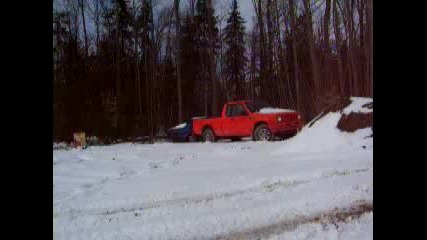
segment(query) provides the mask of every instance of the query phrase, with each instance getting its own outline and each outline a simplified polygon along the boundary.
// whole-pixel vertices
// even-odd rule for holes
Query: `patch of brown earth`
[[[353,132],[359,129],[370,127],[373,129],[373,112],[369,113],[359,113],[351,112],[349,115],[343,114],[340,119],[336,127],[342,131],[349,132]]]
[[[366,213],[373,212],[373,203],[371,202],[358,201],[353,204],[348,208],[340,209],[336,208],[328,212],[321,213],[310,216],[304,216],[298,217],[291,219],[285,219],[281,221],[267,225],[242,231],[232,232],[214,237],[213,239],[217,240],[221,240],[228,239],[226,240],[261,239],[268,238],[275,235],[288,231],[293,231],[300,225],[312,223],[331,224],[335,225],[340,222],[347,222],[348,220],[355,219],[359,218],[362,214]]]
[[[373,109],[373,102],[369,103],[362,105],[363,108]]]
[[[321,114],[309,123],[309,127],[311,127],[316,121],[320,119],[328,113],[331,112],[335,112],[340,111],[352,103],[349,97],[335,96],[332,97],[329,97],[324,100],[323,105],[324,106],[325,106]]]

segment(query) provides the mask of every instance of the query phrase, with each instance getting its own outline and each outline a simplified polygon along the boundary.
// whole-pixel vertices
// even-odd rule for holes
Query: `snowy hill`
[[[178,144],[167,143],[148,145],[127,143],[108,146],[90,147],[84,150],[53,150],[54,185],[53,200],[54,239],[198,239],[202,238],[241,239],[373,239],[373,143],[372,128],[368,127],[351,132],[341,131],[336,127],[341,117],[352,112],[364,114],[372,113],[373,109],[363,107],[374,100],[367,98],[352,98],[352,103],[341,111],[327,113],[311,125],[307,124],[298,135],[285,141],[271,142],[251,142],[186,143]]]

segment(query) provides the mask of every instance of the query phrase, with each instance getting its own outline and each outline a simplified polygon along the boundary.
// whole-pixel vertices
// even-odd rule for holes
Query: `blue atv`
[[[193,119],[203,119],[207,118],[203,116],[201,117],[194,117],[174,127],[168,129],[167,132],[167,137],[169,141],[176,142],[192,142],[197,140],[198,139],[194,139],[192,135]]]
[[[188,142],[191,140],[192,130],[192,120],[188,120],[178,125],[167,130],[167,136],[170,141],[175,142]]]

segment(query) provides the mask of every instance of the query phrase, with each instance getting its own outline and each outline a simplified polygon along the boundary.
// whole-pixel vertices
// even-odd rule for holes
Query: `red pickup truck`
[[[275,109],[264,103],[253,101],[238,101],[226,103],[224,106],[220,117],[205,119],[197,119],[193,120],[193,126],[192,133],[194,138],[203,140],[213,142],[219,139],[227,138],[233,140],[239,140],[243,137],[251,137],[255,141],[268,141],[273,140],[275,136],[283,137],[295,135],[302,128],[301,117],[296,111],[283,109]]]

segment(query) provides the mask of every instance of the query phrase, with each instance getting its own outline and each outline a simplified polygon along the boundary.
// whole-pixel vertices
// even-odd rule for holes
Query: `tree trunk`
[[[344,83],[344,75],[342,62],[341,43],[341,35],[339,27],[339,17],[337,7],[336,5],[338,0],[334,0],[333,3],[333,14],[334,26],[335,40],[337,53],[338,67],[339,82],[340,90],[341,94],[345,94]]]
[[[195,11],[195,0],[189,0],[190,13],[191,19],[192,20],[193,20]]]
[[[364,10],[365,6],[364,1],[366,0],[357,0],[356,2],[358,14],[359,39],[359,42],[355,41],[356,43],[356,52],[357,56],[356,60],[357,64],[359,67],[360,71],[358,71],[358,76],[360,87],[359,85],[359,90],[360,96],[367,96],[367,87],[368,87],[367,83],[367,79],[365,79],[366,74],[363,74],[363,69],[367,69],[365,68],[367,61],[364,51],[364,27],[365,29],[364,22]]]
[[[329,30],[330,18],[331,4],[331,0],[326,0],[326,6],[325,10],[323,30],[324,36],[324,44],[327,51],[331,50],[330,49],[329,40]]]
[[[259,44],[260,48],[260,75],[259,77],[261,82],[266,80],[266,62],[265,58],[266,53],[265,48],[265,36],[263,19],[262,10],[261,0],[258,0],[258,4],[257,5],[256,0],[253,0],[253,4],[255,9],[258,9],[255,11],[258,19],[258,25],[260,33],[260,40]],[[259,84],[260,92],[261,96],[263,91],[260,91],[264,88],[260,88],[262,84]]]
[[[144,39],[144,47],[145,45],[144,54],[144,59],[145,77],[145,95],[146,109],[148,114],[151,110],[151,107],[149,101],[149,70],[148,66],[149,61],[149,57],[147,53],[148,48],[147,47],[147,40],[145,36]],[[148,123],[147,125],[148,135],[151,136],[151,122],[149,116],[148,117]],[[151,142],[151,138],[150,136],[150,140]]]
[[[84,0],[80,0],[81,13],[82,17],[82,23],[84,32],[85,48],[86,57],[88,57],[88,41],[86,27],[85,21],[84,6]]]
[[[292,94],[291,87],[290,83],[289,70],[286,63],[287,55],[286,56],[286,51],[282,46],[282,41],[280,31],[280,19],[279,8],[277,4],[277,0],[275,0],[276,10],[277,14],[276,15],[276,23],[277,27],[276,32],[277,30],[278,44],[279,50],[278,60],[280,64],[281,68],[281,74],[279,75],[283,76],[284,80],[287,84],[286,87],[284,82],[282,82],[283,89],[281,90],[283,91],[282,100],[281,104],[284,105],[286,101],[288,105],[289,106],[293,109],[296,109],[296,106],[294,102],[294,98]],[[285,32],[287,32],[288,31],[286,21],[287,21],[286,14],[286,10],[285,7],[283,12],[284,18],[284,24]],[[287,89],[288,93],[287,92],[288,96],[286,97],[285,93],[285,89]],[[286,34],[285,33],[284,39],[286,38]]]
[[[117,0],[115,8],[116,26],[116,46],[117,50],[116,61],[116,102],[117,106],[116,125],[116,135],[117,139],[120,136],[121,132],[121,126],[122,122],[120,121],[121,119],[121,101],[122,95],[121,97],[122,92],[121,85],[121,67],[120,69],[121,61],[121,51],[120,34],[119,5],[118,1]]]
[[[209,116],[208,111],[208,103],[207,90],[208,92],[207,87],[207,81],[205,78],[204,83],[205,83],[204,86],[204,108],[205,116],[207,117]]]
[[[216,64],[215,56],[214,41],[213,36],[214,38],[213,33],[209,32],[210,37],[208,38],[209,40],[209,63],[210,61],[209,71],[211,80],[212,90],[212,116],[216,116],[218,112],[217,107],[217,88],[215,78],[215,62]],[[209,0],[208,3],[208,7],[212,9],[213,9],[213,5],[211,0]],[[207,21],[211,23],[211,18]],[[211,14],[207,16],[210,18]]]
[[[367,61],[366,66],[366,80],[368,87],[368,96],[373,97],[373,70],[372,72],[373,66],[373,58],[372,54],[373,48],[373,28],[372,15],[373,11],[372,4],[372,0],[367,0],[366,8],[365,12],[366,16],[366,42],[364,46],[365,48],[365,53]]]
[[[272,84],[271,80],[275,77],[273,71],[272,65],[273,49],[273,38],[272,29],[271,8],[271,0],[267,0],[266,12],[267,28],[267,49],[266,54],[267,64],[266,75],[265,84],[268,86],[265,88],[265,95],[270,97],[272,104],[273,102],[276,106],[276,103],[274,103],[275,98],[273,94],[271,89],[273,85]]]
[[[330,45],[329,41],[330,35],[329,28],[330,24],[331,0],[326,0],[326,5],[323,24],[323,42],[325,51],[324,68],[325,73],[324,77],[324,81],[327,85],[328,86],[324,89],[332,89],[334,86],[331,75],[331,71],[330,52]]]
[[[251,54],[250,59],[250,99],[253,100],[254,100],[255,92],[255,88],[256,70],[256,60],[257,56],[256,47],[257,46],[256,39],[256,34],[255,29],[254,27],[250,36],[250,50]]]
[[[174,4],[175,4],[175,14],[176,42],[176,55],[177,81],[178,101],[179,122],[180,124],[183,120],[182,99],[181,80],[181,73],[180,52],[180,19],[179,6],[180,0],[175,0]]]
[[[138,100],[139,119],[140,121],[142,127],[143,125],[143,119],[142,106],[141,87],[140,70],[139,65],[138,46],[139,43],[138,40],[139,33],[137,27],[136,13],[133,17],[134,39],[134,44],[135,64],[135,68],[136,84],[136,88]]]
[[[297,50],[296,31],[295,18],[295,14],[294,2],[293,0],[289,0],[289,6],[291,26],[292,49],[293,60],[294,70],[294,77],[296,92],[296,97],[295,95],[296,100],[296,104],[297,110],[302,111],[302,107],[300,97],[299,98],[300,90],[300,83],[299,72],[300,72],[299,68]]]
[[[223,54],[224,56],[223,50],[224,46],[223,48],[222,26],[223,16],[221,16],[219,24],[219,32],[220,50],[220,56],[219,64],[220,62],[219,68],[220,66],[220,81],[219,79],[220,85],[220,91],[222,91],[222,94],[226,96],[228,100],[228,95],[227,87],[225,87],[223,68],[223,60],[224,62]]]
[[[350,52],[351,65],[353,81],[354,93],[356,96],[360,96],[359,80],[358,73],[358,66],[359,66],[357,62],[357,46],[355,33],[354,26],[354,19],[353,15],[354,11],[354,0],[351,0],[351,4],[347,4],[348,8],[348,12],[349,22],[348,20],[349,26],[350,36],[349,40],[351,41],[349,45],[350,49],[349,54]]]
[[[149,0],[150,12],[150,16],[151,28],[150,26],[152,40],[150,46],[151,50],[150,57],[151,85],[152,86],[154,85],[155,81],[154,82],[155,77],[156,71],[155,72],[156,67],[157,51],[154,45],[154,28],[153,13],[153,9],[152,0]],[[149,134],[150,139],[150,143],[154,143],[154,135],[155,127],[156,125],[154,121],[153,110],[153,93],[154,88],[153,86],[149,96],[150,98],[149,105],[150,103],[150,109],[149,113],[150,119],[150,136]]]
[[[215,64],[216,66],[215,56],[213,48],[213,43],[211,43],[211,47],[210,62],[211,62],[210,69],[210,75],[212,87],[212,114],[213,116],[217,116],[218,112],[217,103],[217,87],[215,79]]]
[[[313,107],[314,105],[315,115],[320,110],[319,107],[319,89],[318,84],[319,86],[318,75],[319,71],[318,70],[318,64],[315,51],[314,38],[312,25],[311,14],[311,10],[310,1],[308,0],[304,0],[303,2],[304,4],[306,21],[308,38],[310,57],[311,66],[312,74],[313,88],[314,96]]]
[[[340,8],[344,17],[344,24],[346,31],[348,42],[349,49],[348,50],[348,54],[350,73],[349,73],[351,77],[349,80],[350,84],[350,94],[358,96],[359,94],[358,82],[357,67],[355,59],[355,43],[353,17],[352,10],[350,2],[350,0],[345,0],[344,4],[344,11]]]
[[[99,15],[100,17],[99,10],[99,0],[95,0],[95,20],[96,36],[96,48],[100,47],[99,46],[100,39],[99,24],[100,20]]]
[[[290,92],[289,85],[288,87],[284,86],[284,82],[290,79],[287,79],[287,75],[286,72],[287,70],[285,62],[284,62],[286,58],[285,52],[282,47],[282,42],[280,28],[280,12],[278,7],[277,0],[274,0],[274,4],[275,18],[274,36],[277,40],[276,49],[276,58],[278,69],[276,78],[279,91],[278,93],[279,101],[279,106],[284,106],[285,104],[285,93],[286,89]],[[291,94],[290,96],[289,94],[288,101],[292,99]]]

